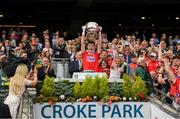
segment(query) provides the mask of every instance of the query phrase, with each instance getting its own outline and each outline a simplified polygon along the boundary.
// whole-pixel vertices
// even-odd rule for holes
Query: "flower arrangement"
[[[99,102],[99,104],[103,103],[104,102],[108,104],[106,105],[109,105],[114,102],[125,101],[142,101],[146,100],[147,94],[147,89],[144,81],[139,77],[129,77],[128,75],[124,75],[123,77],[124,83],[120,83],[116,82],[108,83],[108,78],[106,77],[97,77],[94,79],[91,77],[86,77],[86,78],[81,84],[80,82],[72,83],[67,80],[61,80],[58,82],[54,83],[53,78],[46,77],[46,78],[42,87],[41,92],[41,96],[37,97],[37,102],[49,102],[51,105],[57,102]]]

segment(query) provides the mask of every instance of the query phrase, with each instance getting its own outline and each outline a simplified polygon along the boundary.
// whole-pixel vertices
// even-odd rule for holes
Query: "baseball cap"
[[[154,52],[149,55],[155,57],[156,57],[156,52],[155,54]]]

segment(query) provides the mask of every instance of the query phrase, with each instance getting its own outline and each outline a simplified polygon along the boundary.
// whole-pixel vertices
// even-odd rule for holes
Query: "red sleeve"
[[[176,93],[176,85],[171,83],[170,86],[169,95],[175,97]]]

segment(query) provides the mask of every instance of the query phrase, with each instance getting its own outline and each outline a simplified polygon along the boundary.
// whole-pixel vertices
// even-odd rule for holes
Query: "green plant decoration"
[[[117,82],[111,82],[113,83],[109,83],[109,95],[112,96],[122,96],[122,84]]]
[[[92,80],[92,77],[89,76],[87,77],[86,78],[83,82],[81,88],[82,92],[81,90],[81,97],[86,97],[91,95],[89,94],[93,95],[92,94],[90,87],[91,89],[90,85]]]
[[[73,95],[75,99],[76,99],[80,98],[81,94],[81,86],[79,82],[76,82],[73,89]]]
[[[135,82],[133,84],[132,89],[131,87],[132,92],[132,96],[137,98],[138,101],[143,100],[147,97],[147,94],[148,90],[147,90],[145,82],[140,78],[142,77],[137,76],[139,77],[135,76]]]
[[[132,79],[130,79],[130,78],[126,73],[125,75],[124,73],[123,78],[124,81],[122,85],[123,95],[124,97],[128,98],[132,96],[132,92],[131,91],[133,83],[132,84]]]
[[[90,86],[90,91],[89,89],[90,93],[89,91],[90,95],[89,96],[91,97],[99,95],[98,94],[99,85],[100,81],[100,77],[96,76],[98,77],[95,77],[95,79],[91,79],[91,82],[89,86]]]
[[[65,97],[69,97],[73,96],[73,86],[75,85],[67,80],[60,80],[58,83],[57,81],[54,85],[55,89],[54,93],[56,97],[57,95],[57,97],[61,95],[65,95]]]
[[[108,96],[109,92],[108,82],[108,78],[104,76],[105,77],[100,78],[99,82],[98,95],[97,94],[99,100],[100,99],[101,99],[107,96]]]
[[[52,97],[54,92],[54,78],[50,78],[49,76],[46,76],[44,82],[44,83],[41,90],[41,94],[45,97]]]

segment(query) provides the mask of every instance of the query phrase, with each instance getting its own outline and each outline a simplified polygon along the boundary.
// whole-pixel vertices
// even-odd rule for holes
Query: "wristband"
[[[83,29],[82,36],[85,36],[85,31]]]

